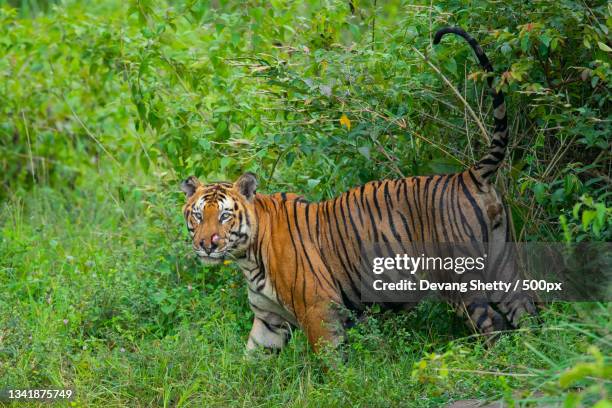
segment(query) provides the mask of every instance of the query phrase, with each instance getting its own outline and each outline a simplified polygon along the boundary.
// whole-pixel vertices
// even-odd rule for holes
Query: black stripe
[[[407,180],[406,187],[404,190],[404,195],[405,203],[408,213],[409,218],[410,216],[410,224],[412,232],[416,235],[417,234],[416,219],[415,213],[411,205],[411,201],[408,194],[408,182]],[[412,242],[412,237],[411,240]]]
[[[447,197],[445,197],[445,193],[448,186],[450,180],[450,176],[446,175],[448,176],[444,176],[445,180],[442,189],[440,193],[440,198],[438,202],[439,211],[441,219],[439,223],[442,229],[442,232],[444,236],[444,242],[450,242],[445,226],[444,217],[444,212],[446,209],[446,205]]]
[[[310,258],[310,256],[305,246],[302,236],[301,230],[299,226],[298,207],[298,202],[294,200],[294,220],[300,244],[301,244],[304,255],[307,261],[311,271],[313,275],[319,284],[319,285],[323,285],[317,274]],[[333,284],[326,277],[323,272],[323,278],[325,279],[326,283],[333,287]],[[306,280],[304,278],[304,283]]]
[[[419,222],[421,234],[421,241],[425,241],[424,235],[425,235],[424,231],[423,218],[421,211],[420,201],[419,199],[420,185],[421,177],[414,177],[415,184],[413,187],[414,206],[415,205]]]
[[[295,263],[293,271],[294,271],[294,277],[291,288],[291,300],[293,311],[297,316],[297,311],[295,307],[295,286],[297,282],[298,260],[298,253],[296,244],[293,237],[292,231],[291,231],[289,218],[288,209],[286,205],[284,205],[285,214],[288,232],[291,240],[291,243],[293,247]]]
[[[378,218],[382,220],[382,214],[378,200],[378,184],[372,189],[374,189],[372,197],[372,199],[374,203],[375,209],[376,209],[378,214]]]
[[[401,247],[404,252],[408,252],[407,251],[402,241],[403,241],[402,237],[398,233],[395,227],[395,223],[393,217],[391,205],[390,201],[391,201],[390,193],[389,192],[388,183],[386,183],[383,191],[384,193],[383,197],[385,202],[388,218],[388,223],[392,234]]]
[[[482,184],[477,180],[473,173],[471,169],[468,169],[467,173],[468,173],[472,181],[476,186],[480,192],[483,192],[482,187],[481,189]]]
[[[277,328],[267,322],[259,317],[254,317],[258,320],[263,323],[266,328],[267,329],[271,332],[278,335]]]
[[[477,322],[476,323],[477,328],[480,330],[482,330],[482,325],[486,320],[489,316],[488,315],[488,307],[483,314],[479,317]]]
[[[458,206],[457,193],[457,177],[453,177],[453,182],[451,183],[449,200],[450,202],[449,209],[449,213],[452,212],[452,217],[449,217],[449,223],[453,236],[453,241],[462,242],[462,235],[459,226],[457,218],[458,218],[457,213]]]
[[[333,200],[333,211],[336,230],[338,233],[337,240],[340,244],[344,253],[348,269],[342,261],[342,255],[339,253],[337,254],[339,259],[343,265],[343,269],[355,294],[359,295],[360,291],[357,287],[350,273],[353,272],[357,275],[359,275],[354,266],[350,260],[349,254],[340,230],[340,226],[337,215],[336,211],[336,207],[337,199]]]
[[[470,193],[462,179],[460,179],[460,183],[463,191],[466,197],[472,206],[476,214],[476,218],[477,218],[480,225],[482,237],[482,242],[489,242],[488,235],[488,229],[482,212],[480,208]]]

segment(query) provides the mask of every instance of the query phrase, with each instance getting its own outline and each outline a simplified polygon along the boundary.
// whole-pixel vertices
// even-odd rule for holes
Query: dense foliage
[[[543,314],[544,326],[506,336],[490,350],[467,332],[443,305],[424,305],[409,315],[391,317],[373,310],[367,322],[351,333],[348,363],[325,375],[320,360],[306,351],[306,342],[300,333],[278,357],[245,358],[242,353],[251,318],[241,278],[232,266],[208,270],[191,259],[180,212],[179,181],[192,173],[206,180],[233,179],[246,170],[259,175],[262,192],[293,191],[321,200],[372,179],[458,171],[484,155],[492,120],[485,76],[466,43],[452,37],[433,47],[434,30],[445,25],[460,25],[480,41],[496,68],[495,85],[506,92],[511,124],[511,152],[496,181],[512,208],[517,235],[524,241],[610,241],[612,237],[610,106],[612,5],[605,1],[383,1],[179,0],[81,1],[0,0],[0,327],[0,386],[75,386],[83,404],[225,405],[232,400],[241,405],[405,405],[434,406],[461,398],[505,399],[508,403],[533,401],[587,405],[609,398],[610,304],[554,305]]]
[[[17,9],[2,8],[2,115],[1,163],[4,191],[39,180],[75,182],[84,166],[96,166],[100,159],[121,164],[137,161],[146,170],[170,171],[165,181],[171,184],[192,172],[213,179],[231,179],[247,169],[258,173],[267,190],[287,189],[302,192],[313,198],[329,197],[349,187],[372,179],[458,170],[481,156],[487,139],[477,124],[490,124],[490,103],[483,89],[483,71],[475,64],[471,49],[456,39],[433,48],[430,41],[434,29],[449,24],[464,26],[481,41],[498,71],[497,86],[508,92],[512,130],[511,160],[501,174],[500,185],[508,192],[521,238],[557,240],[563,230],[567,239],[610,239],[610,131],[610,7],[607,3],[545,2],[436,2],[436,6],[391,2],[376,6],[367,2],[356,4],[352,13],[346,2],[252,2],[245,8],[238,2],[173,2],[163,7],[153,1],[137,1],[124,8],[107,2],[95,7],[74,4],[33,20],[19,19]],[[474,117],[422,57],[426,56],[461,92],[478,116]]]

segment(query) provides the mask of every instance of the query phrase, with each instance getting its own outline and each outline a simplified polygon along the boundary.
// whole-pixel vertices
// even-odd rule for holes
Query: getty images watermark
[[[501,280],[495,280],[491,282],[476,279],[472,279],[467,282],[453,281],[446,281],[438,282],[425,279],[411,280],[405,279],[395,282],[386,282],[382,279],[376,279],[372,284],[375,291],[413,291],[417,290],[424,291],[453,291],[464,293],[471,291],[502,291],[506,292],[523,290],[528,291],[539,290],[554,291],[552,290],[562,291],[563,282],[548,282],[544,280],[526,280],[517,279],[512,282],[505,282]],[[407,254],[396,254],[395,257],[378,257],[373,259],[373,267],[372,271],[376,276],[388,271],[403,271],[414,275],[418,271],[424,272],[443,271],[460,275],[476,271],[483,272],[486,266],[487,253],[475,258],[471,257],[430,257],[422,254],[416,258]]]
[[[363,302],[418,302],[424,298],[445,299],[472,294],[495,301],[512,292],[528,294],[543,302],[559,300],[570,301],[612,301],[612,243],[600,243],[565,244],[561,243],[474,243],[452,244],[431,243],[393,244],[385,243],[365,248],[361,255],[361,294]]]

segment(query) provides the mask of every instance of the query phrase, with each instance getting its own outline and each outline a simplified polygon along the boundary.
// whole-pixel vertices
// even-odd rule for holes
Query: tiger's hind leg
[[[496,303],[496,306],[505,317],[507,321],[512,328],[519,328],[525,317],[537,317],[538,313],[532,295],[527,293],[511,293],[508,297]]]
[[[503,316],[499,313],[484,299],[476,299],[464,302],[453,302],[453,305],[458,313],[467,316],[467,322],[468,326],[478,333],[489,335],[497,334],[497,332],[507,329],[507,326]]]
[[[488,271],[488,275],[485,280],[489,282],[497,280],[511,284],[512,289],[507,291],[501,290],[492,291],[487,293],[487,297],[492,304],[502,313],[511,328],[518,328],[524,317],[533,316],[537,316],[537,310],[534,302],[536,298],[535,294],[530,291],[524,291],[517,285],[517,291],[514,291],[514,284],[524,278],[524,273],[520,267],[518,250],[512,243],[500,243],[497,250],[491,250],[499,261],[494,263],[495,267]]]
[[[329,300],[323,299],[308,307],[305,314],[298,319],[301,326],[305,331],[310,345],[313,349],[315,353],[326,347],[336,348],[345,341],[346,333],[345,328],[346,316],[340,304]]]

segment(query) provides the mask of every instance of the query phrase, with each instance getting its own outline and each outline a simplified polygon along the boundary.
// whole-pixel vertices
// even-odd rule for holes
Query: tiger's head
[[[257,185],[257,178],[251,173],[245,173],[235,183],[217,182],[209,184],[203,184],[194,176],[187,178],[181,185],[181,190],[185,193],[187,201],[183,207],[183,211],[189,232],[193,242],[193,248],[200,259],[208,263],[218,263],[227,258],[234,259],[244,257],[252,236],[256,232],[254,201]]]

